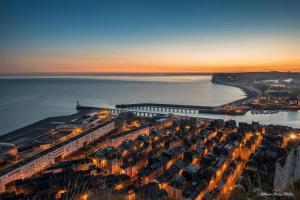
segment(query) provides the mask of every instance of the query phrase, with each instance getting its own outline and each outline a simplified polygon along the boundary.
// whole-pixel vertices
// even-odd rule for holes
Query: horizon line
[[[278,70],[271,70],[269,71],[250,71],[252,72],[247,71],[243,71],[225,72],[218,71],[214,72],[19,72],[13,73],[15,72],[7,73],[1,73],[0,71],[0,76],[99,76],[101,75],[106,76],[110,76],[110,75],[114,76],[121,75],[119,76],[126,75],[210,75],[220,73],[224,74],[241,73],[300,73],[300,71]]]

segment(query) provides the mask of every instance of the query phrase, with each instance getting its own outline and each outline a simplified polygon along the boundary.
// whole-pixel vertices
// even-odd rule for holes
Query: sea
[[[75,108],[77,101],[82,105],[113,108],[116,104],[139,103],[161,103],[176,104],[214,106],[225,104],[239,99],[245,97],[245,93],[238,88],[211,83],[211,75],[168,75],[170,76],[133,75],[125,76],[120,76],[13,76],[0,76],[0,135],[5,134],[9,132],[48,117],[66,115],[72,114],[76,112]],[[248,122],[257,121],[263,124],[274,124],[290,126],[300,129],[300,112],[282,112],[271,114],[253,113],[249,112],[242,116],[215,115],[209,114],[200,114],[196,116],[211,118],[218,118],[227,120],[233,119],[239,122]]]

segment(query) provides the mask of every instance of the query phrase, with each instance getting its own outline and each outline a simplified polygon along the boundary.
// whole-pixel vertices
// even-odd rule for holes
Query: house
[[[185,179],[181,176],[176,176],[166,185],[166,189],[169,198],[173,198],[175,199],[182,200],[184,199],[183,194],[184,185]]]

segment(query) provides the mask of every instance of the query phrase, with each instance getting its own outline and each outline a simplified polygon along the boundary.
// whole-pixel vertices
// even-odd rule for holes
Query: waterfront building
[[[61,159],[65,157],[96,140],[106,135],[110,132],[115,129],[115,121],[111,120],[95,127],[81,134],[67,140],[59,144],[37,154],[33,156],[28,159],[21,161],[16,164],[9,167],[5,169],[0,172],[0,192],[8,191],[14,188],[14,181],[20,179],[24,179],[32,176],[37,173],[61,160]]]

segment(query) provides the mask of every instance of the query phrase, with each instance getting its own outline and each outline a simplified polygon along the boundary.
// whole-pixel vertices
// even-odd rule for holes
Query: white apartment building
[[[115,129],[115,121],[111,120],[95,127],[95,128],[89,130],[81,134],[67,140],[66,141],[54,146],[27,159],[17,163],[5,169],[0,172],[0,192],[5,192],[9,186],[13,186],[13,182],[18,179],[24,179],[29,177],[39,172],[49,166],[54,164],[59,160],[77,151],[81,148],[98,139],[106,135],[110,132]]]

